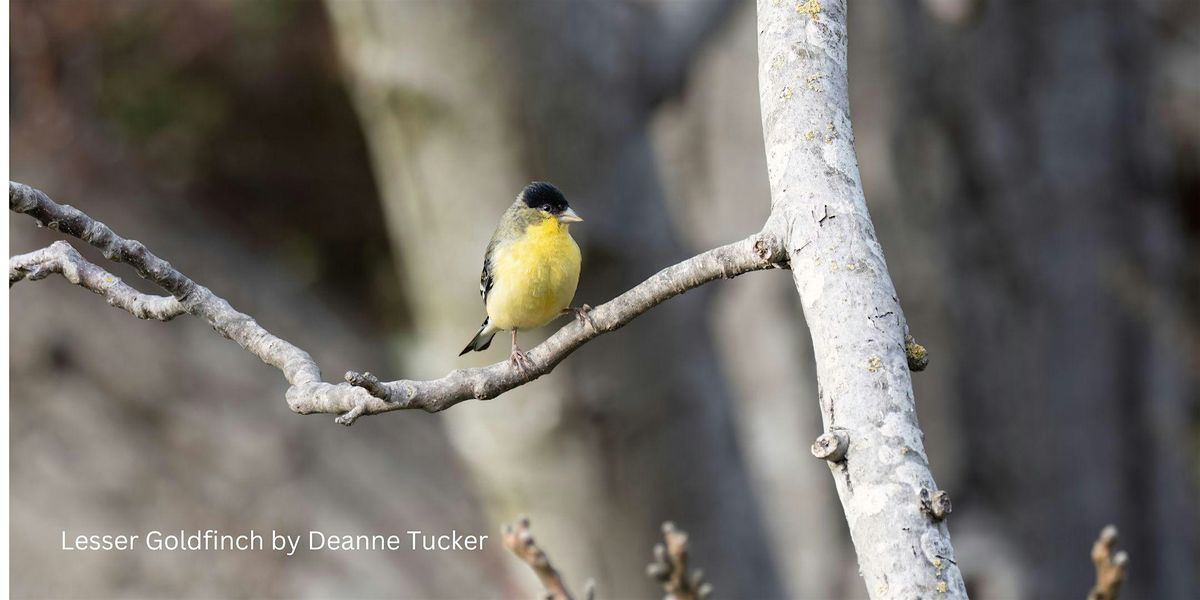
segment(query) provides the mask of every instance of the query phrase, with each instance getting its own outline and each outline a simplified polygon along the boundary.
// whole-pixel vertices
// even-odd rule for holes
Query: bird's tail
[[[492,328],[489,323],[489,319],[485,319],[479,331],[459,355],[459,357],[471,351],[481,351],[485,350],[489,347],[492,340],[499,330]]]

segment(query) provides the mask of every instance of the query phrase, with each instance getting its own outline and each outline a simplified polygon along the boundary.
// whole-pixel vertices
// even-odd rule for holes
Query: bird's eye
[[[546,212],[550,212],[551,211],[551,207],[549,204],[545,204],[541,206],[541,210]]]

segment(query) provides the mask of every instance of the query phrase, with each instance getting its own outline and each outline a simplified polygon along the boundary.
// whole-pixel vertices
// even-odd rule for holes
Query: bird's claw
[[[563,310],[563,314],[573,314],[576,320],[582,325],[589,327],[594,332],[598,330],[590,313],[594,308],[585,303],[578,307],[569,307]]]
[[[529,371],[533,369],[533,365],[532,361],[525,352],[519,349],[514,349],[509,359],[511,364],[516,368],[522,371]]]

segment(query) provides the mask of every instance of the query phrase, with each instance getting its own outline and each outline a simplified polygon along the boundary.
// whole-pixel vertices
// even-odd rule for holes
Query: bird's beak
[[[567,209],[557,216],[557,220],[561,223],[566,224],[576,222],[582,222],[583,220],[574,210],[568,207]]]

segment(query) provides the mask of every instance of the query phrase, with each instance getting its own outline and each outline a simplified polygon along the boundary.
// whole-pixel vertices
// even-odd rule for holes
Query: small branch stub
[[[1096,583],[1088,595],[1088,600],[1118,600],[1119,589],[1126,575],[1126,566],[1128,562],[1128,554],[1123,551],[1113,553],[1114,547],[1118,537],[1118,531],[1116,527],[1110,524],[1103,529],[1092,548],[1091,555],[1096,571]]]
[[[344,376],[345,381],[356,387],[362,388],[370,394],[387,402],[393,401],[385,385],[376,376],[369,372],[361,373],[349,371]]]
[[[841,462],[845,457],[848,449],[849,441],[848,433],[843,429],[832,429],[818,437],[812,445],[811,450],[814,457],[834,463]]]
[[[928,489],[923,488],[920,493],[920,500],[922,512],[928,515],[935,521],[943,521],[952,511],[952,505],[948,493],[943,490],[936,490],[931,493]]]

